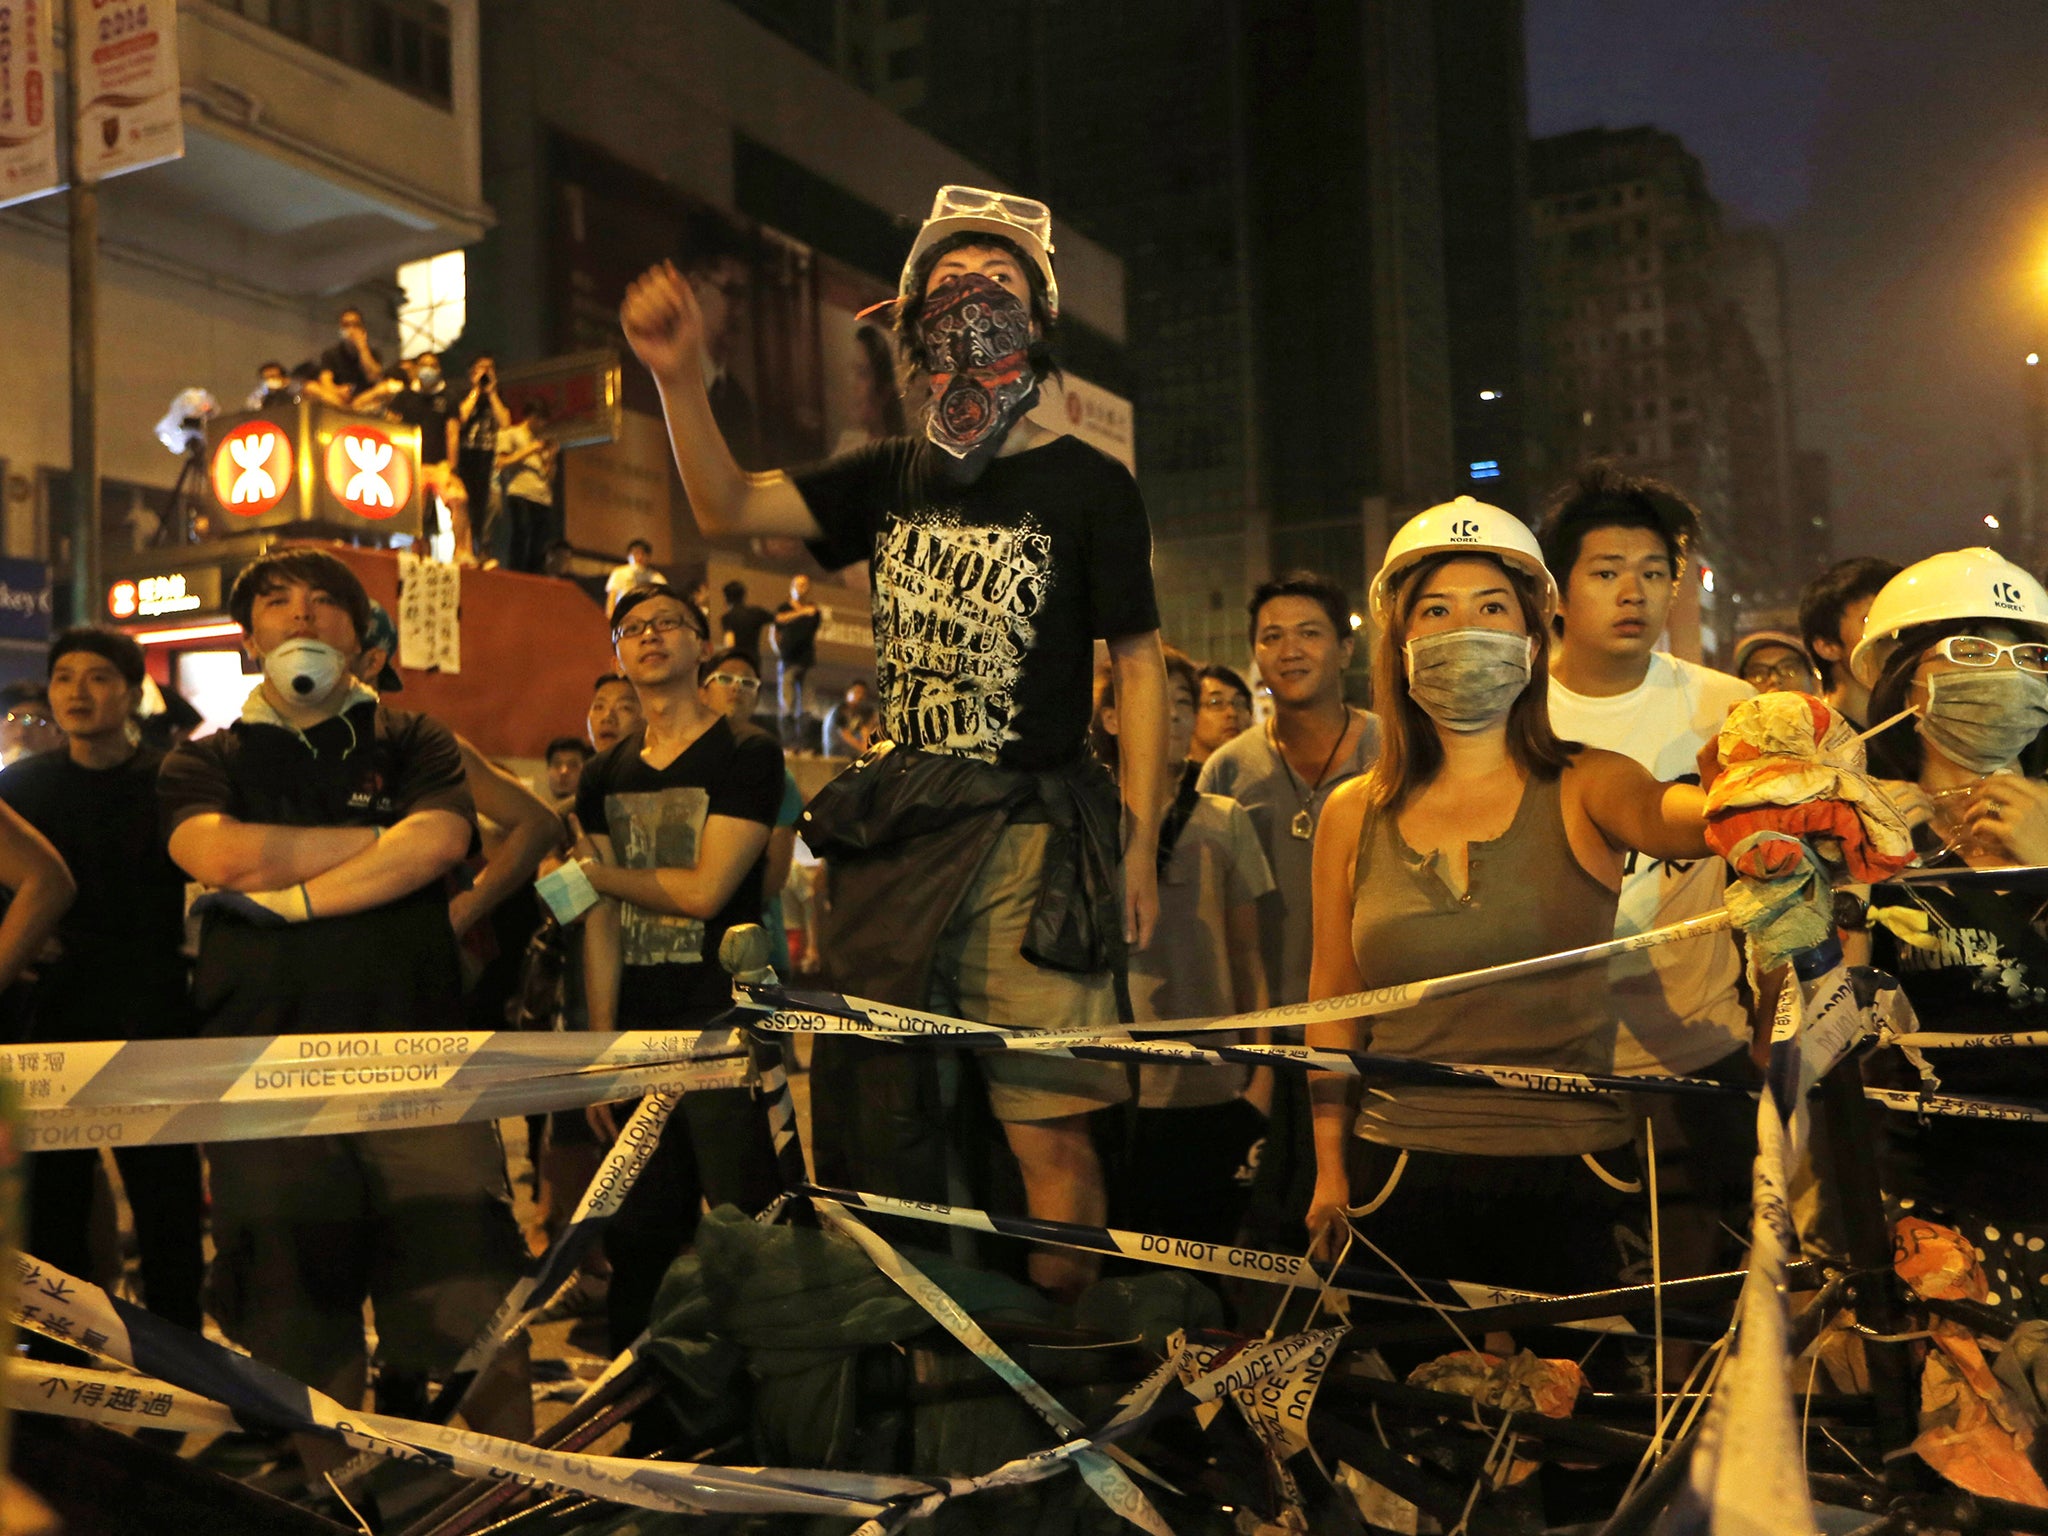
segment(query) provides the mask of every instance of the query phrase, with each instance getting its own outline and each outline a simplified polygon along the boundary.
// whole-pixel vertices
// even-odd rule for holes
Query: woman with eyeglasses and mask
[[[1917,826],[1922,866],[1955,869],[2048,864],[2048,785],[2026,776],[2018,760],[2048,725],[2048,593],[2034,577],[1988,548],[1947,552],[1906,568],[1880,591],[1849,665],[1871,693],[1871,719],[1881,723],[1910,710],[1867,743],[1869,766]],[[2048,903],[2036,892],[1914,884],[1876,887],[1871,906],[1888,914],[1869,934],[1874,963],[1898,977],[1924,1032],[2013,1032],[2048,1028]],[[1883,1182],[1893,1215],[1912,1215],[1957,1228],[1983,1253],[1993,1306],[2020,1320],[2048,1314],[2048,1126],[1885,1113]],[[1943,1093],[2048,1102],[2048,1050],[2017,1048],[1927,1052]],[[1874,1080],[1897,1088],[1919,1088],[1920,1073],[1896,1051],[1885,1051],[1867,1069]]]
[[[1628,851],[1670,860],[1705,857],[1702,790],[1658,781],[1629,758],[1557,739],[1548,723],[1546,647],[1558,596],[1533,534],[1512,514],[1464,498],[1418,515],[1397,534],[1370,594],[1375,625],[1374,684],[1385,735],[1377,764],[1331,797],[1314,845],[1312,1000],[1487,967],[1609,940]],[[1318,1180],[1307,1222],[1320,1252],[1333,1256],[1345,1246],[1347,1226],[1413,1275],[1564,1293],[1614,1284],[1622,1260],[1616,1234],[1642,1202],[1626,1099],[1366,1081],[1362,1107],[1356,1077],[1321,1073],[1311,1078]],[[1425,1060],[1603,1072],[1611,1066],[1616,1026],[1604,967],[1583,965],[1368,1019],[1309,1025],[1308,1044]]]

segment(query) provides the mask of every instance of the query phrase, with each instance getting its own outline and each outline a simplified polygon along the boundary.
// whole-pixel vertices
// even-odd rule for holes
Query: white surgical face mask
[[[1461,733],[1480,731],[1502,719],[1529,684],[1536,645],[1532,637],[1498,629],[1469,627],[1409,639],[1404,645],[1410,697],[1443,729]]]
[[[321,641],[305,638],[292,638],[268,652],[263,661],[264,674],[275,692],[281,699],[294,703],[310,705],[322,703],[347,679],[346,657],[338,649]]]

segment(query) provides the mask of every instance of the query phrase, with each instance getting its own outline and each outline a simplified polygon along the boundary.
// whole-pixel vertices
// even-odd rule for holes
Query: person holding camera
[[[456,475],[467,492],[472,521],[482,529],[478,544],[489,548],[503,562],[505,551],[496,518],[492,514],[494,503],[492,493],[497,459],[498,433],[511,426],[511,414],[497,391],[495,360],[490,354],[481,354],[471,362],[469,371],[470,389],[459,406]]]

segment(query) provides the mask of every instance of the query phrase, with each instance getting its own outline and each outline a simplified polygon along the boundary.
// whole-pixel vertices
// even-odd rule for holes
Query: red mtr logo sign
[[[214,450],[209,472],[217,503],[234,516],[256,518],[275,510],[290,490],[294,456],[290,432],[269,420],[253,420],[236,427],[223,436]]]
[[[335,434],[326,450],[324,468],[326,488],[350,513],[375,522],[389,519],[408,506],[413,493],[416,472],[412,453],[376,427],[352,426]]]

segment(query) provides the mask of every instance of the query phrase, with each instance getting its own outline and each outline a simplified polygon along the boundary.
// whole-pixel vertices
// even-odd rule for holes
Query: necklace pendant
[[[1291,824],[1291,834],[1297,840],[1312,841],[1314,833],[1314,821],[1308,809],[1304,808],[1296,813]]]

